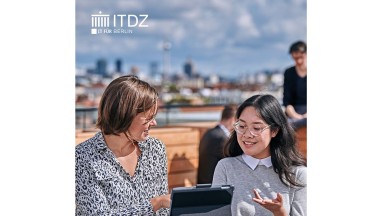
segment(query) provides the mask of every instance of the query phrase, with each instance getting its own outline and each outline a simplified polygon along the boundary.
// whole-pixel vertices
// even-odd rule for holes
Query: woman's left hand
[[[256,189],[254,189],[254,192],[255,196],[253,199],[253,201],[272,212],[274,215],[275,216],[287,216],[287,214],[283,206],[283,199],[281,194],[279,193],[277,193],[277,197],[276,198],[271,200],[269,199],[265,199],[261,198],[261,197]]]
[[[170,200],[171,195],[169,194],[165,195],[163,195],[152,198],[150,201],[153,207],[154,212],[162,208],[170,208],[171,198]]]

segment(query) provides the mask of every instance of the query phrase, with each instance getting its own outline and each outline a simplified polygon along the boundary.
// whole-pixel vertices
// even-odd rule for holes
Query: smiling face
[[[269,126],[259,115],[254,107],[248,106],[243,110],[238,119],[239,124],[243,127],[247,127],[247,130],[243,134],[236,132],[237,136],[237,140],[240,146],[244,153],[258,159],[266,158],[266,157],[270,156],[270,147],[269,145],[272,137],[274,137],[278,133],[271,131]],[[259,128],[265,129],[257,136],[251,134],[250,130],[255,131],[259,130]]]
[[[154,106],[154,107],[146,112],[139,113],[137,116],[135,116],[128,130],[128,134],[135,140],[139,142],[142,141],[146,140],[149,134],[149,130],[150,130],[152,126],[156,126],[157,124],[156,119],[155,121],[155,116],[157,112],[157,105]]]

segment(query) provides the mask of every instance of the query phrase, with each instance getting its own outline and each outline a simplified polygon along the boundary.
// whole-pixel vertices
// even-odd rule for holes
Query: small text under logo
[[[132,34],[134,28],[146,28],[150,26],[146,22],[148,18],[148,14],[137,14],[139,15],[131,14],[112,14],[114,15],[107,14],[103,14],[100,10],[99,14],[91,15],[91,24],[92,22],[91,34]]]

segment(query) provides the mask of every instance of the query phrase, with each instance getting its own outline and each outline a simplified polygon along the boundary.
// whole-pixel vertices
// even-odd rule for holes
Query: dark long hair
[[[266,94],[262,95],[254,95],[243,102],[239,107],[236,113],[237,120],[245,108],[250,106],[255,108],[260,117],[269,125],[271,125],[270,130],[274,132],[278,131],[276,136],[271,139],[270,144],[270,149],[271,159],[274,171],[276,172],[283,183],[288,186],[290,184],[294,186],[303,186],[302,184],[296,181],[294,177],[293,166],[299,166],[301,165],[306,166],[306,162],[296,147],[296,139],[294,130],[290,124],[277,99],[271,95]],[[233,157],[244,154],[237,140],[237,135],[235,131],[233,131],[224,148],[224,155],[227,157]]]

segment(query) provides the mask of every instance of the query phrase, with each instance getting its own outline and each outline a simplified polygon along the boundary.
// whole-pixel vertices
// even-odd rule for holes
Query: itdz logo
[[[92,22],[91,34],[132,34],[134,29],[141,28],[146,28],[150,26],[146,22],[148,18],[148,14],[115,14],[109,15],[111,14],[103,14],[99,10],[99,14],[95,14],[91,15],[91,24]]]

